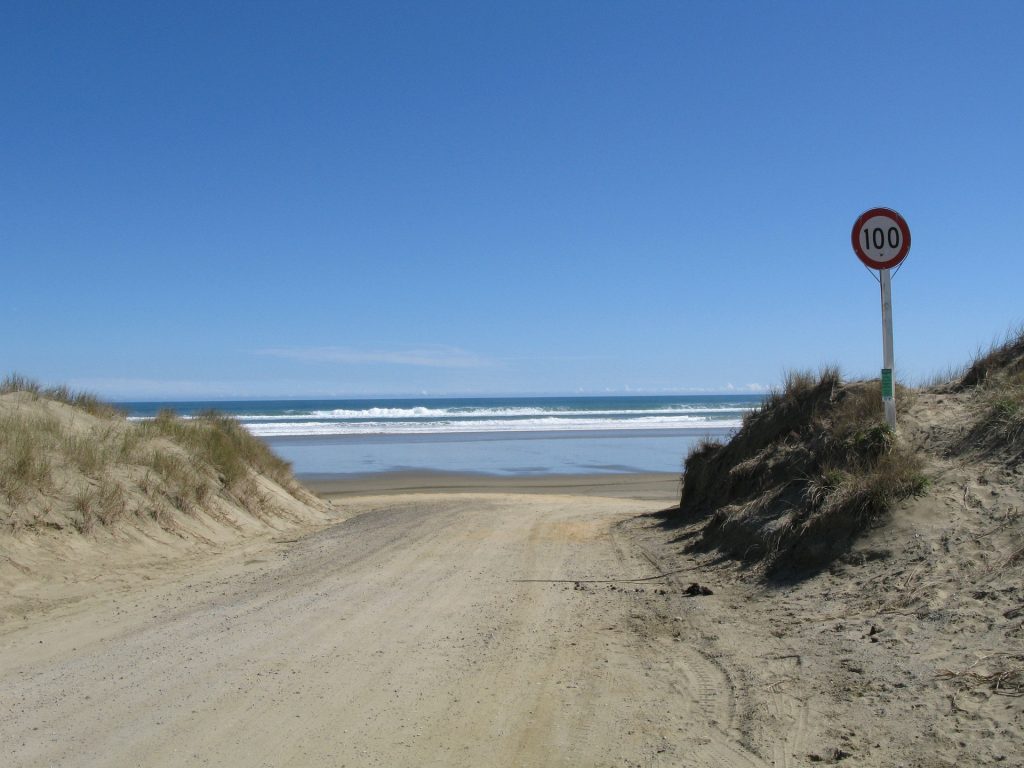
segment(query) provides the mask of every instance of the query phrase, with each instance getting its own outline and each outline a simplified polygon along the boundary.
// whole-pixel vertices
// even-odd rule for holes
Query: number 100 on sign
[[[886,229],[880,226],[869,226],[862,229],[864,251],[871,253],[877,261],[885,261],[898,251],[902,241],[902,236],[897,226],[890,226]]]
[[[863,213],[855,223],[851,236],[853,247],[860,260],[869,267],[875,269],[886,269],[896,266],[905,258],[910,246],[910,233],[907,224],[899,214],[889,209],[877,208]]]

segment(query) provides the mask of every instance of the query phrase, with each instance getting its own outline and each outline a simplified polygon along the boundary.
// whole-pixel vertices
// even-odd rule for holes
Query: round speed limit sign
[[[909,252],[911,241],[910,231],[906,222],[900,214],[888,208],[874,208],[862,214],[855,223],[851,235],[853,249],[860,260],[870,268],[879,270],[892,268],[900,264]]]

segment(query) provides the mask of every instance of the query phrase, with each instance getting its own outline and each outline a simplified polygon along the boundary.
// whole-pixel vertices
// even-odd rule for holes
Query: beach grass
[[[14,529],[39,525],[88,531],[131,517],[151,519],[170,526],[176,514],[194,515],[209,508],[214,496],[237,504],[253,516],[264,516],[269,499],[261,487],[261,478],[273,482],[293,494],[303,493],[291,474],[291,467],[231,417],[211,411],[186,420],[164,410],[154,420],[128,421],[123,412],[86,393],[77,393],[63,387],[45,388],[24,377],[12,375],[0,382],[0,525]]]

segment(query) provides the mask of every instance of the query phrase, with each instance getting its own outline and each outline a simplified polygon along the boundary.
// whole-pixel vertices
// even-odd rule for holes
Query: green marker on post
[[[886,369],[881,369],[881,390],[883,400],[890,400],[894,399],[894,393],[892,369]]]

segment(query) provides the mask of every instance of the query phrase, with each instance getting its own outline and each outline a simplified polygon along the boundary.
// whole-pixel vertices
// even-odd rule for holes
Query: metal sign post
[[[883,341],[883,367],[881,371],[881,391],[886,420],[891,429],[896,429],[896,413],[894,383],[894,358],[891,277],[890,269],[899,265],[905,258],[910,249],[911,240],[909,228],[900,214],[887,208],[873,208],[862,214],[855,222],[851,235],[853,249],[858,257],[869,269],[878,270],[881,295]]]
[[[893,376],[894,362],[893,327],[891,287],[891,271],[887,268],[880,271],[881,298],[883,341],[883,365],[881,373],[881,391],[886,420],[890,428],[896,430],[896,413]]]

